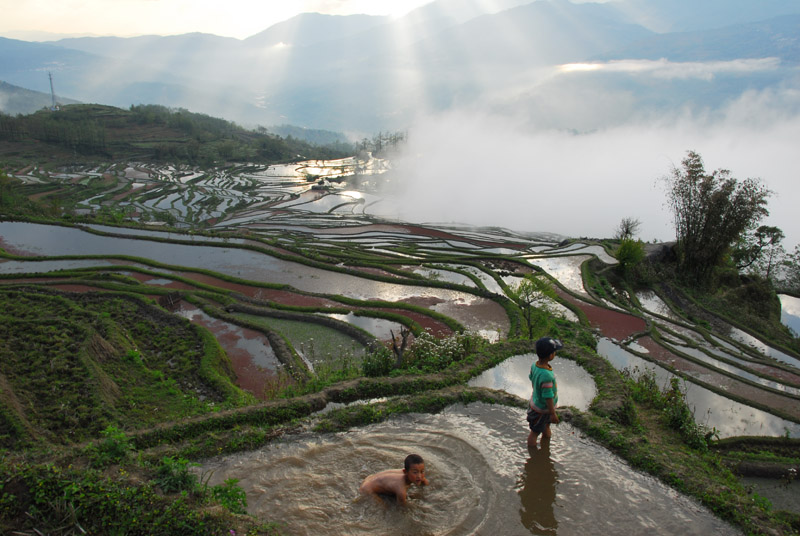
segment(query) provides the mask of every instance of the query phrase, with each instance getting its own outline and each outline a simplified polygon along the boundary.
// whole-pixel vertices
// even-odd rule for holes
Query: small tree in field
[[[534,304],[543,300],[555,298],[555,292],[544,274],[535,273],[525,274],[524,278],[512,291],[512,297],[522,311],[526,326],[529,339],[533,339],[533,334],[536,323],[535,313],[536,309]]]
[[[727,255],[745,232],[754,228],[762,218],[768,215],[767,198],[773,193],[765,188],[758,179],[747,179],[740,181],[730,176],[729,170],[720,169],[709,174],[705,171],[700,154],[690,151],[682,162],[682,168],[674,168],[666,179],[668,204],[673,213],[676,233],[679,270],[686,276],[694,278],[697,283],[707,283],[715,268],[721,264]]]

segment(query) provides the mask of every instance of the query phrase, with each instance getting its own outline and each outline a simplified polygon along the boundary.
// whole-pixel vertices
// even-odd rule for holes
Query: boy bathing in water
[[[530,431],[527,441],[528,448],[535,448],[538,437],[542,433],[542,442],[549,441],[551,435],[550,424],[557,424],[559,420],[555,410],[558,399],[556,379],[550,363],[555,357],[556,351],[564,347],[559,340],[548,337],[543,337],[536,342],[536,352],[539,360],[533,364],[529,376],[533,390],[529,404],[527,415]]]
[[[416,454],[410,454],[405,458],[403,470],[398,469],[386,470],[369,476],[364,480],[359,489],[362,494],[371,494],[380,500],[380,495],[395,495],[399,504],[407,504],[407,491],[412,483],[421,486],[428,485],[428,481],[425,477],[425,466],[422,457]]]

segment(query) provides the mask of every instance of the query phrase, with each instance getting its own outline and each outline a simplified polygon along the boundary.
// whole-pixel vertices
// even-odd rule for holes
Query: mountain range
[[[196,33],[172,36],[70,38],[44,43],[0,38],[0,81],[49,94],[48,71],[53,74],[57,97],[124,107],[143,103],[179,107],[224,118],[247,126],[284,124],[347,132],[359,136],[386,129],[404,129],[420,114],[444,112],[453,108],[504,111],[538,126],[580,130],[592,129],[630,117],[681,110],[717,110],[749,91],[796,87],[800,62],[800,3],[795,0],[707,0],[701,3],[688,0],[621,0],[603,3],[572,3],[565,0],[494,0],[437,0],[398,19],[362,15],[338,16],[304,13],[243,40]],[[0,108],[7,113],[26,111],[12,108],[0,91]]]

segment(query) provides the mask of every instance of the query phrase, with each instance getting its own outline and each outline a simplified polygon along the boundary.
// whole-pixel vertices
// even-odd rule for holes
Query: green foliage
[[[164,457],[156,469],[155,483],[166,493],[173,493],[181,491],[191,491],[198,485],[198,476],[188,471],[190,466],[196,466],[200,464],[191,463],[184,458]]]
[[[394,359],[389,349],[384,346],[380,346],[367,353],[362,362],[362,371],[365,376],[370,377],[385,376],[390,373],[394,365]]]
[[[631,399],[660,410],[663,420],[668,427],[677,432],[689,447],[699,451],[708,451],[709,442],[716,436],[716,430],[697,424],[694,414],[686,402],[685,395],[680,386],[680,379],[672,378],[668,387],[663,392],[659,387],[655,378],[655,374],[651,369],[641,373],[626,371],[627,385],[630,390]]]
[[[245,514],[247,506],[246,492],[238,485],[238,479],[232,478],[225,480],[224,484],[210,487],[210,494],[213,500],[217,502],[235,514]]]
[[[204,338],[205,331],[180,318],[173,317],[139,299],[125,295],[106,293],[65,294],[39,287],[35,288],[0,288],[0,373],[7,379],[9,391],[18,402],[4,406],[0,413],[8,417],[16,436],[0,437],[4,443],[19,440],[21,431],[30,437],[40,434],[57,443],[79,442],[94,438],[109,425],[131,427],[152,425],[159,422],[207,412],[210,403],[240,403],[241,391],[233,386],[224,361],[225,357],[215,340]],[[205,394],[207,402],[199,402],[197,393]]]
[[[102,468],[107,467],[108,465],[121,463],[132,449],[130,441],[124,432],[113,426],[109,426],[100,433],[105,438],[95,445],[89,448],[92,466]]]
[[[0,170],[0,215],[36,215],[43,214],[47,211],[40,204],[30,201],[28,197],[22,193],[22,188],[18,181],[10,177],[2,170]]]
[[[548,313],[543,309],[547,301],[555,299],[555,292],[550,282],[544,274],[536,272],[527,274],[515,288],[511,290],[510,296],[521,309],[527,330],[527,337],[532,340],[535,332],[542,331],[547,322]]]
[[[728,170],[720,169],[707,175],[700,154],[690,151],[682,162],[682,169],[673,168],[670,176],[666,178],[668,203],[673,213],[676,231],[678,259],[680,272],[700,283],[707,283],[715,268],[721,264],[732,247],[748,229],[754,228],[762,218],[768,215],[767,198],[772,194],[756,179],[746,179],[741,182],[731,176]]]
[[[406,351],[402,365],[402,370],[426,373],[438,372],[457,364],[470,355],[484,347],[487,343],[480,335],[468,332],[458,333],[439,339],[425,331],[420,334]]]
[[[228,519],[204,512],[189,498],[182,495],[167,497],[161,495],[151,483],[140,483],[111,479],[96,471],[81,471],[60,468],[52,465],[24,465],[0,469],[0,532],[20,531],[43,534],[118,534],[158,536],[228,534],[230,527]],[[224,490],[221,495],[236,495],[234,490]]]
[[[295,138],[284,138],[261,131],[247,130],[228,121],[178,108],[174,109],[156,105],[136,105],[127,110],[101,105],[76,104],[63,107],[59,112],[41,111],[28,115],[11,116],[0,114],[0,141],[12,141],[23,145],[32,153],[44,158],[51,159],[60,157],[74,162],[75,158],[92,159],[104,158],[121,159],[130,158],[212,165],[218,160],[272,162],[293,160],[299,153],[311,158],[339,158],[353,153],[351,147],[337,143],[335,148],[319,147]]]
[[[783,231],[777,227],[762,225],[753,232],[749,232],[742,235],[732,251],[732,261],[739,270],[753,267],[767,279],[774,275],[773,270],[778,267],[785,254],[781,241],[786,237]]]
[[[623,275],[627,275],[645,258],[644,245],[642,241],[626,238],[621,241],[619,246],[615,253],[616,258],[619,263],[618,268]]]
[[[782,272],[776,286],[782,290],[793,293],[800,296],[800,245],[797,245],[792,253],[785,256],[781,263]]]

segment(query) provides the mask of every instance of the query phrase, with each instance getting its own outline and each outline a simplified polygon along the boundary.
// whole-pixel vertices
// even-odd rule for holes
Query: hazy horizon
[[[728,168],[736,178],[760,178],[775,195],[769,199],[770,216],[761,223],[781,227],[788,251],[800,242],[794,209],[800,194],[795,175],[800,163],[794,146],[800,137],[800,73],[792,48],[768,48],[769,37],[759,41],[772,55],[758,55],[721,33],[695,55],[696,39],[671,45],[679,59],[637,57],[621,34],[633,41],[653,32],[627,21],[636,8],[657,6],[653,13],[667,15],[664,1],[626,0],[611,6],[570,6],[568,2],[554,2],[549,9],[518,9],[512,14],[478,17],[481,10],[526,4],[526,0],[439,0],[423,29],[413,20],[350,36],[325,35],[309,40],[310,27],[296,28],[297,34],[278,33],[252,47],[220,50],[216,40],[194,57],[178,46],[162,54],[162,45],[120,48],[118,57],[94,71],[89,61],[82,79],[56,64],[56,93],[66,86],[106,102],[161,103],[141,96],[167,99],[162,103],[235,121],[250,127],[284,123],[345,133],[355,140],[381,130],[408,130],[409,142],[394,165],[401,175],[391,187],[391,197],[379,207],[384,215],[420,222],[450,222],[500,226],[515,230],[592,237],[611,236],[622,217],[640,219],[640,239],[673,240],[671,214],[664,208],[665,188],[657,183],[693,149],[703,157],[707,171]],[[43,0],[18,3],[0,0],[5,15],[0,32],[19,31],[76,30],[78,22],[111,29],[121,21],[129,33],[156,34],[170,23],[169,35],[192,31],[226,35],[225,24],[241,23],[239,36],[250,36],[302,12],[402,15],[430,1],[287,0],[265,4],[245,1],[190,3],[185,0],[124,0],[103,11],[93,2]],[[43,69],[17,75],[48,92]],[[596,43],[626,51],[612,60],[597,59]],[[716,19],[678,2],[673,6],[713,24]],[[639,24],[663,26],[640,12]],[[532,26],[544,35],[532,40]],[[445,25],[437,17],[453,15]],[[86,55],[99,53],[86,44]],[[750,3],[734,2],[730,10]]]

